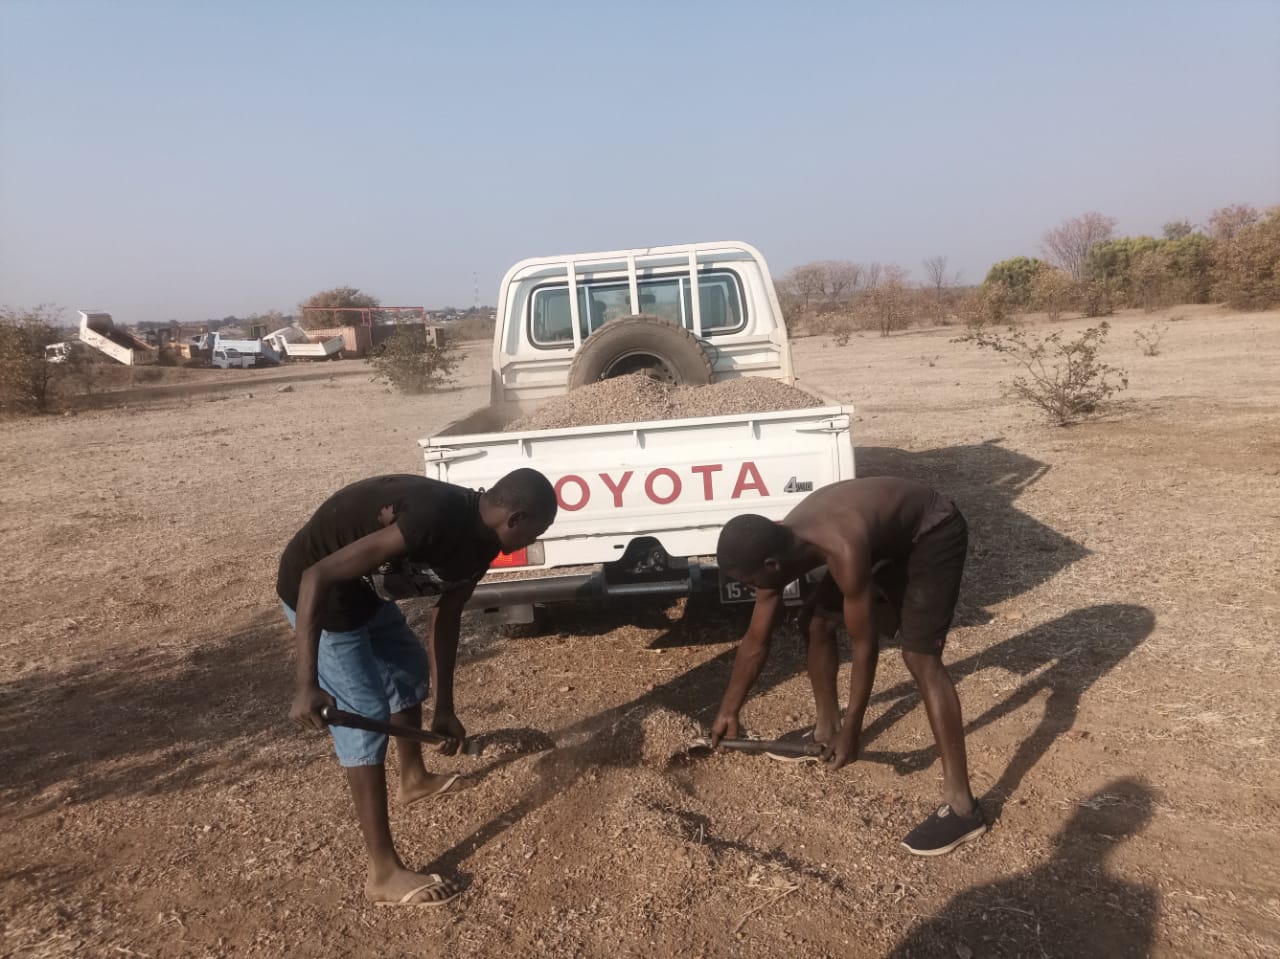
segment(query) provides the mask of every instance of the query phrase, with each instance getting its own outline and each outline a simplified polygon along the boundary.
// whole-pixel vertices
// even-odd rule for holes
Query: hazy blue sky
[[[711,239],[742,238],[762,248],[776,273],[817,258],[896,261],[920,274],[920,259],[941,252],[972,282],[997,258],[1037,251],[1043,230],[1090,208],[1114,215],[1125,232],[1152,232],[1173,217],[1199,219],[1228,202],[1280,203],[1280,2],[1215,2],[719,3],[714,2],[474,3],[0,0],[0,304],[109,308],[122,320],[187,319],[285,309],[322,287],[352,283],[392,304],[471,305],[476,274],[482,302],[492,302],[504,268],[522,256]]]

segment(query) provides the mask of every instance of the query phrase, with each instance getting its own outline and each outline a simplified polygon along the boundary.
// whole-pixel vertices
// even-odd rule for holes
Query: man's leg
[[[416,903],[441,901],[457,894],[457,886],[446,881],[435,886],[426,875],[407,869],[397,854],[389,827],[385,762],[387,736],[347,727],[331,726],[330,730],[340,763],[344,767],[357,817],[368,855],[365,895],[374,902],[398,902],[414,890],[426,886],[410,900]],[[318,658],[319,684],[335,698],[339,708],[382,721],[390,717],[382,666],[374,654],[368,627],[341,633],[322,632]]]
[[[843,606],[843,596],[828,572],[820,580],[805,605],[801,616],[800,627],[806,641],[807,655],[807,670],[815,700],[816,716],[814,740],[823,744],[833,742],[840,726],[840,715],[837,690],[838,651],[837,632]]]
[[[409,626],[398,606],[387,602],[368,625],[372,650],[380,669],[393,723],[419,729],[423,726],[422,703],[429,695],[429,663],[422,642]],[[412,739],[395,738],[399,768],[398,801],[405,805],[441,793],[459,781],[455,775],[432,775],[425,769],[421,742]]]
[[[840,725],[840,716],[837,692],[837,672],[838,666],[837,623],[818,613],[809,620],[807,632],[807,669],[813,692],[816,709],[814,740],[825,745],[833,741]]]
[[[404,805],[441,793],[457,780],[456,776],[429,773],[426,769],[422,755],[422,744],[416,740],[397,738],[395,742],[399,767],[399,785],[396,799]],[[420,704],[402,710],[391,715],[391,722],[416,728],[422,728],[422,708]]]
[[[938,747],[944,774],[943,801],[962,817],[970,815],[976,806],[970,788],[961,706],[953,681],[938,655],[903,650],[903,658],[919,688],[931,729]]]

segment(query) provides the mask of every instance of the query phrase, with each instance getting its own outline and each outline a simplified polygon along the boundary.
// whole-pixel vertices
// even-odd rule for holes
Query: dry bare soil
[[[1002,361],[951,341],[951,330],[796,343],[801,380],[856,405],[859,471],[920,477],[953,494],[969,517],[973,538],[963,600],[947,654],[964,703],[975,786],[995,824],[989,836],[937,861],[908,857],[897,842],[936,802],[939,769],[924,715],[896,651],[884,651],[861,762],[838,773],[734,754],[663,764],[672,728],[713,718],[742,618],[697,604],[560,613],[540,638],[508,639],[473,622],[466,631],[457,695],[461,717],[487,751],[436,763],[480,777],[478,788],[445,802],[392,811],[405,859],[462,876],[469,888],[455,904],[436,910],[375,910],[361,900],[361,845],[326,738],[287,725],[291,639],[272,596],[279,549],[323,496],[357,477],[423,467],[415,440],[485,401],[487,351],[471,347],[456,389],[421,399],[389,394],[355,361],[277,373],[238,371],[144,385],[81,415],[1,423],[0,771],[0,954],[31,956],[939,956],[1273,956],[1280,952],[1280,699],[1277,695],[1280,505],[1280,316],[1190,309],[1170,325],[1161,356],[1141,356],[1132,335],[1153,317],[1117,317],[1106,358],[1129,368],[1133,388],[1104,420],[1072,428],[1052,428],[1001,396]],[[795,627],[786,626],[744,719],[757,735],[800,732],[812,714]]]

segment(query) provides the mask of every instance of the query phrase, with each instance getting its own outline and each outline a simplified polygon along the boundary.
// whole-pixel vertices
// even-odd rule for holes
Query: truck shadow
[[[1044,477],[1050,466],[1000,444],[998,439],[980,443],[915,452],[886,447],[858,447],[856,468],[859,476],[897,476],[919,480],[952,497],[969,520],[970,544],[956,625],[965,626],[989,620],[986,611],[1042,584],[1067,567],[1089,555],[1089,550],[1016,507],[1016,498]]]
[[[1108,871],[1107,864],[1123,841],[1139,834],[1153,817],[1156,797],[1141,780],[1126,778],[1113,781],[1080,802],[1064,827],[1054,838],[1052,858],[1032,870],[959,893],[933,916],[916,925],[889,955],[891,959],[916,959],[960,955],[1000,957],[1053,956],[1092,957],[1144,957],[1150,955],[1160,905],[1158,889],[1128,881]]]

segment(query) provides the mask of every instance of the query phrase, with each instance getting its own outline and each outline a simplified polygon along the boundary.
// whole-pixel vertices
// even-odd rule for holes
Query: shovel
[[[720,739],[719,748],[752,753],[771,753],[778,756],[799,757],[820,757],[825,747],[819,743],[788,740],[775,740],[731,739]],[[712,750],[711,739],[702,738],[691,743],[689,751]]]
[[[430,744],[439,744],[451,741],[452,737],[426,730],[377,720],[326,705],[320,709],[320,715],[328,724],[361,729],[394,737],[413,739]],[[464,743],[463,753],[474,756],[470,743]]]

